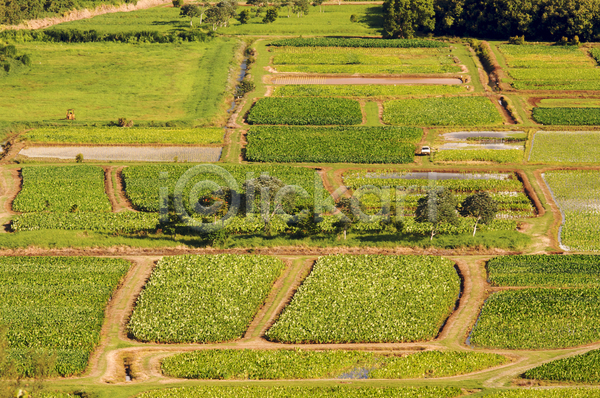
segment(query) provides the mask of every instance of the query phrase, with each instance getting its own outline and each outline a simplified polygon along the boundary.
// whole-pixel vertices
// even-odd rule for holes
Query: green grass
[[[344,127],[324,128],[276,126],[278,127],[254,127],[249,130],[247,137],[246,158],[251,161],[272,162],[361,163],[408,163],[413,161],[416,147],[414,143],[419,141],[423,134],[421,129],[414,128],[374,127]]]
[[[13,122],[56,121],[64,118],[67,109],[74,108],[78,122],[89,123],[115,121],[122,116],[136,122],[157,122],[180,121],[187,124],[204,125],[217,121],[223,108],[229,70],[236,44],[235,39],[216,39],[208,43],[156,44],[141,44],[137,45],[105,43],[67,44],[35,43],[20,44],[20,48],[31,55],[33,64],[29,71],[9,76],[0,80],[0,120]]]
[[[437,162],[466,162],[477,161],[481,162],[510,163],[521,163],[523,159],[524,151],[519,149],[502,150],[486,149],[480,149],[458,150],[441,150],[434,153],[433,160]]]
[[[600,320],[600,289],[524,289],[522,290],[510,290],[493,293],[486,301],[471,335],[471,344],[477,347],[486,348],[521,349],[552,349],[572,347],[591,343],[600,340],[600,332],[596,326]]]
[[[316,74],[356,74],[367,75],[371,74],[392,75],[399,75],[406,74],[410,75],[427,74],[435,74],[458,73],[462,70],[460,66],[454,65],[401,65],[397,66],[391,65],[347,65],[278,65],[274,68],[279,72],[290,72]]]
[[[259,308],[263,304],[275,281],[284,268],[283,262],[273,257],[240,255],[217,255],[213,256],[186,256],[164,257],[156,266],[149,281],[138,298],[127,328],[131,336],[142,341],[170,343],[193,342],[221,342],[242,337]]]
[[[529,161],[533,162],[548,163],[600,163],[600,132],[560,132],[538,131],[534,137]]]
[[[490,398],[600,398],[600,390],[587,388],[582,388],[578,389],[572,388],[561,388],[559,389],[517,389],[504,392],[500,392],[490,395]]]
[[[451,261],[441,257],[424,256],[334,255],[320,258],[289,304],[272,327],[267,331],[266,336],[271,341],[290,343],[329,343],[400,342],[422,341],[435,338],[441,326],[453,309],[460,290],[460,280]]]
[[[347,97],[384,99],[404,96],[456,94],[466,93],[466,88],[462,85],[281,85],[274,88],[273,96],[280,97],[306,96],[311,97]]]
[[[220,128],[177,129],[161,128],[139,128],[101,127],[61,127],[46,127],[28,131],[20,136],[19,140],[37,143],[93,144],[222,144],[225,131]]]
[[[500,355],[470,352],[430,351],[400,356],[384,355],[370,352],[335,350],[326,351],[279,350],[206,350],[183,353],[162,359],[161,368],[165,375],[178,378],[199,379],[242,380],[344,378],[357,378],[366,376],[373,379],[391,379],[444,377],[465,374],[506,363],[508,359]],[[214,367],[215,362],[219,364],[218,368]]]
[[[443,98],[430,98],[395,100],[384,103],[383,121],[388,124],[410,126],[475,126],[500,125],[503,120],[497,109],[487,97],[447,97]]]
[[[596,108],[600,107],[600,99],[578,98],[543,98],[539,103],[539,107],[548,108],[582,108],[587,107]]]

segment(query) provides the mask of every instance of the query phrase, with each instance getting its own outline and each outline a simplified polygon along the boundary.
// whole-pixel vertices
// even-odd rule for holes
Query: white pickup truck
[[[422,146],[420,154],[423,155],[430,155],[431,153],[431,148],[428,146]]]

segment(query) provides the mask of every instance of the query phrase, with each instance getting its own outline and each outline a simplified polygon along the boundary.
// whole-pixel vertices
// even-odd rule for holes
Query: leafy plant
[[[359,103],[355,100],[338,98],[277,98],[270,97],[259,99],[249,112],[247,119],[250,124],[314,125],[353,125],[362,123],[362,115]]]

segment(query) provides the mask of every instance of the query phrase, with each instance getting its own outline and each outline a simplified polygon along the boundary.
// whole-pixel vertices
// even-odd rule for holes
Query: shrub
[[[177,8],[181,8],[184,4],[184,0],[174,0],[172,1],[173,7]]]

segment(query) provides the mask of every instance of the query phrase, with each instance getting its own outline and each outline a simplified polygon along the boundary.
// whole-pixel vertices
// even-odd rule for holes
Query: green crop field
[[[387,356],[369,352],[335,350],[331,351],[279,350],[262,351],[257,350],[203,350],[166,357],[161,364],[161,369],[165,375],[179,378],[237,380],[338,378],[357,369],[369,369],[367,377],[376,379],[424,378],[453,376],[473,372],[507,363],[507,358],[500,355],[483,353],[467,352],[429,351],[403,356]],[[219,363],[220,367],[216,369],[213,363]]]
[[[561,234],[562,244],[572,250],[583,251],[600,251],[600,240],[598,240],[597,227],[600,222],[600,171],[589,170],[587,171],[552,171],[544,173],[544,178],[552,192],[556,201],[564,216]]]
[[[87,123],[115,121],[122,117],[139,122],[158,122],[179,121],[196,125],[208,124],[218,120],[223,109],[229,68],[237,42],[232,39],[215,39],[207,43],[185,43],[175,46],[167,44],[144,44],[132,45],[109,43],[57,44],[36,42],[19,44],[19,48],[31,55],[32,65],[29,71],[17,74],[10,74],[0,80],[0,121],[55,121],[65,118],[66,110],[73,107],[78,121]],[[28,103],[28,107],[20,107],[20,103]]]
[[[411,64],[407,65],[380,65],[364,64],[359,60],[357,61],[358,65],[349,64],[352,60],[347,60],[345,64],[341,64],[342,61],[332,57],[332,65],[279,65],[275,67],[277,72],[287,72],[317,74],[357,74],[366,75],[370,74],[393,75],[438,74],[459,73],[463,70],[459,65],[428,65]]]
[[[391,101],[384,103],[384,110],[383,119],[386,124],[414,126],[485,126],[498,125],[502,123],[502,118],[498,111],[489,99],[484,97],[447,97],[443,98],[408,99]]]
[[[66,127],[58,128],[54,127],[34,129],[23,134],[20,139],[30,142],[37,143],[86,144],[193,144],[222,144],[225,133],[224,129],[218,128],[175,129],[161,128],[128,128],[112,127],[80,128]]]
[[[255,386],[253,387],[193,387],[152,391],[140,394],[136,398],[195,398],[199,397],[208,398],[306,398],[310,397],[319,398],[409,398],[451,398],[461,396],[463,391],[454,387],[389,387],[360,387],[346,386],[324,387],[263,387]]]
[[[100,341],[100,334],[104,318],[104,309],[118,284],[129,268],[129,263],[121,259],[82,257],[0,257],[0,324],[8,328],[7,337],[10,357],[14,358],[19,365],[19,373],[30,378],[35,372],[35,353],[39,354],[45,352],[55,356],[55,368],[50,370],[52,375],[68,376],[83,373],[87,366],[89,356]]]
[[[413,161],[416,148],[415,143],[419,142],[423,133],[421,129],[413,128],[373,127],[344,127],[324,128],[302,127],[281,127],[253,127],[247,134],[246,158],[251,161],[268,162],[313,162],[336,163],[346,162],[351,163],[409,163]]]
[[[202,343],[226,341],[241,338],[284,267],[283,263],[277,258],[262,256],[224,255],[187,256],[165,257],[157,265],[150,279],[138,299],[127,328],[130,335],[139,340],[168,343],[187,342],[197,342]]]
[[[533,379],[549,381],[556,381],[582,383],[592,383],[596,384],[600,382],[600,371],[599,367],[600,361],[600,351],[594,350],[581,355],[578,355],[550,362],[529,370],[522,375],[527,379]]]
[[[56,230],[69,230],[92,231],[104,233],[125,233],[132,234],[142,232],[149,232],[154,231],[158,228],[159,220],[158,214],[154,213],[130,212],[108,213],[86,212],[78,212],[56,213],[41,212],[39,213],[26,213],[15,217],[11,223],[11,229],[16,232],[21,231]]]
[[[437,335],[441,326],[452,310],[458,297],[460,281],[451,261],[440,257],[390,256],[365,255],[359,256],[335,255],[320,258],[309,277],[303,283],[288,306],[266,335],[272,341],[295,343],[400,342],[429,340]]]
[[[577,126],[598,125],[600,124],[600,108],[591,108],[587,107],[583,108],[564,108],[554,107],[550,108],[538,107],[533,109],[532,114],[533,119],[538,123],[545,125],[573,125]]]
[[[477,347],[515,349],[544,349],[565,348],[587,344],[600,340],[600,331],[596,326],[600,318],[600,289],[525,289],[523,290],[511,290],[494,293],[487,299],[470,337],[470,343]]]
[[[538,131],[534,137],[529,161],[533,162],[548,163],[600,163],[600,132],[558,132]]]
[[[105,192],[104,181],[104,171],[101,167],[93,166],[45,166],[41,167],[23,167],[22,171],[23,181],[22,188],[19,194],[13,202],[13,210],[22,213],[49,211],[56,212],[111,212],[111,205]]]
[[[596,398],[600,397],[600,390],[587,388],[581,388],[577,389],[573,388],[562,388],[558,389],[537,389],[515,390],[497,393],[490,395],[490,397],[497,398]]]
[[[520,286],[553,287],[600,287],[600,256],[586,255],[514,255],[496,257],[487,262],[488,280],[494,286]]]
[[[502,150],[482,149],[458,150],[440,150],[434,153],[433,158],[435,162],[465,162],[470,161],[503,163],[521,163],[523,159],[524,151],[517,149]]]
[[[362,115],[359,102],[351,99],[335,98],[316,98],[299,97],[295,98],[267,98],[259,99],[249,112],[247,120],[251,124],[292,125],[354,125],[362,123]]]
[[[383,99],[415,95],[432,95],[455,94],[465,93],[467,90],[464,85],[300,85],[292,84],[288,85],[276,86],[273,92],[272,96],[277,97],[341,97],[372,98]]]

